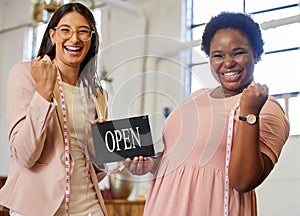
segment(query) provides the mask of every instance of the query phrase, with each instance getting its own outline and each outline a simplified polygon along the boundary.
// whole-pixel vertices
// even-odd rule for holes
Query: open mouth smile
[[[225,72],[227,73],[222,73],[220,74],[226,78],[233,78],[239,75],[241,72]]]
[[[64,46],[64,47],[67,51],[74,52],[80,52],[83,48],[82,47],[74,46]]]

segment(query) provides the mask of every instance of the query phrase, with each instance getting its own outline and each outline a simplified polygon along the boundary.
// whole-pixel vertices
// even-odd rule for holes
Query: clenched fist
[[[266,85],[262,85],[258,83],[254,83],[256,84],[252,84],[246,88],[243,92],[241,96],[240,103],[240,115],[247,115],[251,113],[252,114],[259,115],[260,112],[268,97],[268,88]]]
[[[39,57],[31,61],[31,73],[33,77],[36,82],[36,91],[44,98],[48,101],[51,101],[53,96],[53,92],[57,77],[57,69],[55,64],[51,62],[49,56],[45,55],[43,59]]]

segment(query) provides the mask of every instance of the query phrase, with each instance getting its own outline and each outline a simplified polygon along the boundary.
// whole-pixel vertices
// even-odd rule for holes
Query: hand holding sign
[[[137,175],[143,175],[148,173],[152,171],[155,165],[153,159],[150,157],[137,156],[132,159],[132,160],[129,158],[126,159],[124,163],[125,166],[132,174]]]
[[[138,155],[146,157],[154,155],[154,150],[148,116],[139,116],[125,119],[121,119],[112,121],[107,121],[102,123],[92,124],[92,130],[94,142],[95,151],[96,155],[96,161],[97,165],[99,165],[110,162],[121,161],[127,158],[133,158]]]

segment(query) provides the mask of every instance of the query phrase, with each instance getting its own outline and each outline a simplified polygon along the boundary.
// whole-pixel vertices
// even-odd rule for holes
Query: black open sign
[[[155,154],[154,149],[148,115],[133,117],[129,118],[107,121],[103,123],[92,124],[92,132],[94,141],[94,145],[97,165],[102,165],[100,164],[106,163],[125,160],[123,159],[128,158],[132,158],[135,156],[145,156],[143,157],[152,156]]]

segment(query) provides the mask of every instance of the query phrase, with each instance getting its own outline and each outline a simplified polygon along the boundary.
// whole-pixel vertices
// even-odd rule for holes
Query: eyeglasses
[[[67,26],[57,26],[59,27],[54,27],[55,30],[57,30],[58,34],[61,38],[65,40],[69,39],[74,35],[72,34],[77,33],[78,38],[82,41],[86,41],[90,40],[92,36],[95,32],[88,29],[81,29],[74,31],[69,27]]]

